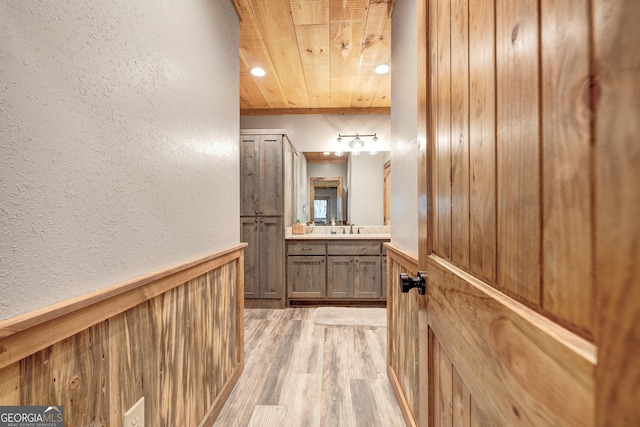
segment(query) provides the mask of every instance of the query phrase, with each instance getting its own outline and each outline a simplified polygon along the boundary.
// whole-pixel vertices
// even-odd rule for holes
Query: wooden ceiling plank
[[[391,99],[391,73],[386,73],[388,74],[383,75],[379,83],[377,92],[371,105],[372,108],[379,108],[390,107]]]
[[[330,16],[331,22],[330,27],[331,35],[331,107],[346,106],[351,106],[351,101],[354,88],[354,80],[357,73],[360,55],[360,48],[363,39],[367,12],[369,4],[369,0],[361,0],[345,2],[341,0],[330,0]]]
[[[276,70],[279,80],[287,99],[289,107],[301,107],[309,104],[302,65],[298,49],[296,33],[291,15],[289,0],[251,0],[251,4],[258,27],[270,54],[271,60]]]
[[[251,85],[259,89],[260,95],[257,100],[245,99],[241,96],[241,108],[254,108],[259,105],[263,105],[263,100],[267,101],[270,108],[284,108],[289,107],[284,91],[277,76],[276,70],[271,60],[268,49],[262,38],[252,9],[247,0],[245,0],[244,18],[240,25],[240,61],[248,68],[258,66],[262,67],[267,73],[264,77],[260,77],[248,76],[252,83]],[[246,95],[253,93],[250,88],[245,91]],[[241,79],[241,84],[247,82],[249,79]]]
[[[355,85],[351,105],[358,107],[368,107],[372,105],[378,93],[383,80],[383,76],[375,74],[374,70],[377,65],[383,63],[388,63],[390,59],[389,57],[391,38],[391,21],[388,17],[388,3],[370,3],[363,41],[361,45],[361,52],[357,75],[355,79]]]
[[[321,24],[319,25],[310,25],[296,26],[296,32],[298,39],[299,52],[303,67],[309,102],[309,107],[316,108],[330,107],[331,96],[330,91],[331,84],[330,73],[329,24]]]
[[[369,69],[381,62],[390,62],[390,18],[395,0],[231,0],[241,18],[240,27],[241,90],[240,95],[241,114],[271,114],[264,111],[271,109],[286,114],[350,114],[350,108],[362,115],[367,108],[372,108],[374,114],[387,114],[390,110],[390,75],[368,77]],[[247,67],[261,65],[268,73],[260,79],[247,74]],[[379,39],[381,24],[374,21],[384,22],[383,39]],[[386,16],[379,11],[386,8]]]
[[[290,9],[295,26],[310,25],[329,25],[329,4],[328,0],[290,0]]]
[[[268,100],[264,97],[259,88],[255,83],[254,78],[247,72],[240,72],[240,109],[250,108],[255,109],[266,109],[270,107]]]

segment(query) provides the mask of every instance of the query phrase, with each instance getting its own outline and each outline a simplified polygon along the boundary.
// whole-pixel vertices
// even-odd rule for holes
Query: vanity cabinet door
[[[327,256],[327,298],[351,298],[353,295],[354,269],[354,257],[350,256]]]
[[[353,298],[379,298],[383,296],[382,292],[381,267],[381,260],[380,256],[359,256],[354,258],[354,289]]]
[[[288,298],[324,298],[326,295],[326,269],[324,256],[289,256],[287,268],[288,294]]]

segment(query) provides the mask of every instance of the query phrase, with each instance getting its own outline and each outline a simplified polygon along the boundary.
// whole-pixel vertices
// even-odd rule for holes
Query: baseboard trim
[[[240,377],[244,368],[244,362],[239,362],[236,368],[217,396],[198,427],[210,427],[214,424]]]

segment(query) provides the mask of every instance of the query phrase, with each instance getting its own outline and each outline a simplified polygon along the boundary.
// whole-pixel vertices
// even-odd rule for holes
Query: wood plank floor
[[[282,310],[245,309],[245,369],[214,425],[218,427],[245,426],[356,427],[389,427],[405,425],[386,372],[386,328],[331,326],[313,325],[313,308],[290,308]]]

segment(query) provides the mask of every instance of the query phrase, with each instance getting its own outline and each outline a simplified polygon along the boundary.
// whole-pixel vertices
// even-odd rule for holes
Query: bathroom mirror
[[[363,225],[384,225],[385,214],[384,209],[385,163],[389,162],[390,152],[379,152],[374,155],[364,151],[358,156],[352,156],[349,152],[337,157],[333,152],[328,155],[322,152],[304,152],[300,169],[300,183],[297,215],[304,222],[318,225],[331,224],[331,219],[335,217],[337,223],[351,223]],[[341,190],[339,193],[337,178],[341,178]],[[317,199],[319,211],[314,207]]]

